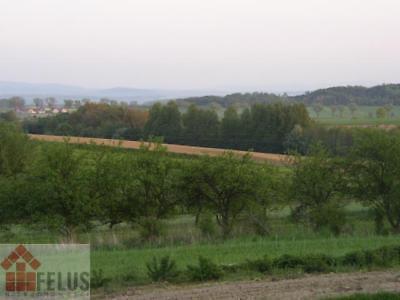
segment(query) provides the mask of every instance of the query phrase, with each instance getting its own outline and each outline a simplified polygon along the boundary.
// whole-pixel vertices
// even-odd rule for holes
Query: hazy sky
[[[210,89],[294,91],[334,85],[361,84],[368,85],[393,82],[400,82],[400,0],[0,0],[0,81],[53,82],[91,87],[123,86],[153,88]]]

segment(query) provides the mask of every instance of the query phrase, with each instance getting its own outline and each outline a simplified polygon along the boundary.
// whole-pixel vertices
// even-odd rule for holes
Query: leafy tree
[[[154,104],[151,108],[149,112],[149,117],[147,122],[145,126],[145,131],[148,136],[154,136],[163,137],[165,141],[170,143],[174,143],[178,142],[181,134],[182,127],[181,114],[175,102],[171,101],[166,105],[161,105],[160,103]]]
[[[354,195],[362,202],[374,209],[376,215],[376,219],[385,218],[395,232],[400,233],[400,143],[400,139],[398,135],[377,130],[367,130],[359,133],[355,141],[355,145],[349,158],[350,169],[353,181]]]
[[[385,108],[381,107],[377,109],[376,112],[376,116],[380,119],[386,118],[387,114],[387,110]]]
[[[239,137],[240,139],[240,131],[241,129],[240,118],[236,110],[232,105],[225,110],[223,120],[222,118],[221,127],[221,138],[226,145],[232,147],[237,147],[240,142]]]
[[[98,207],[91,197],[89,187],[89,177],[87,160],[85,154],[75,152],[73,146],[66,141],[64,144],[55,144],[47,145],[43,148],[39,158],[32,169],[29,186],[25,187],[26,191],[31,195],[28,202],[28,206],[32,216],[36,222],[44,223],[49,226],[58,230],[71,242],[78,227],[90,228],[91,221],[98,211]]]
[[[48,107],[52,109],[56,106],[57,102],[57,101],[58,100],[53,97],[49,97],[45,99],[45,101]]]
[[[260,197],[261,188],[264,183],[259,170],[251,160],[249,155],[239,158],[232,153],[228,152],[218,157],[201,156],[198,160],[194,161],[191,167],[186,173],[184,179],[184,187],[188,194],[192,194],[193,199],[200,199],[202,203],[216,215],[217,224],[222,228],[223,237],[226,238],[230,235],[234,225],[243,212],[250,207],[252,201]]]
[[[33,101],[36,107],[36,108],[40,109],[44,107],[44,100],[41,98],[34,98]]]
[[[12,97],[8,100],[9,102],[10,107],[14,109],[15,110],[22,110],[24,108],[25,104],[25,99],[24,99],[20,97]]]
[[[109,224],[110,228],[124,221],[134,221],[137,217],[137,211],[135,208],[136,203],[135,192],[137,185],[135,181],[134,171],[131,167],[133,166],[131,156],[126,154],[121,154],[111,149],[105,147],[98,150],[95,156],[95,164],[90,179],[89,185],[91,190],[91,194],[97,199],[100,208],[99,217],[105,223]]]
[[[179,174],[178,161],[169,158],[166,154],[166,149],[158,143],[150,143],[142,145],[140,150],[134,158],[133,163],[135,180],[137,184],[134,193],[134,197],[136,197],[135,207],[146,224],[148,219],[152,219],[155,222],[170,215],[174,210],[180,200],[179,191]]]
[[[358,109],[358,106],[353,102],[351,103],[350,103],[348,107],[351,113],[352,117],[356,116],[355,115],[355,113]]]
[[[10,123],[4,123],[0,122],[0,176],[14,176],[23,171],[25,168],[28,160],[30,147],[31,147],[27,137],[21,130],[17,125]]]
[[[64,107],[68,109],[72,108],[74,103],[74,100],[70,99],[65,99],[64,102]]]
[[[294,209],[291,216],[298,221],[303,221],[313,226],[314,230],[319,230],[323,228],[327,228],[338,235],[344,222],[344,213],[342,209],[342,203],[340,200],[341,192],[343,188],[343,176],[340,165],[336,159],[330,157],[326,149],[319,145],[315,145],[307,157],[296,157],[294,163],[294,171],[292,181],[290,185],[289,194],[291,201],[294,201]]]
[[[185,143],[192,145],[213,146],[217,146],[219,139],[219,134],[220,124],[217,113],[215,111],[209,110],[200,109],[194,105],[190,105],[186,113],[182,116],[184,128],[184,139]]]

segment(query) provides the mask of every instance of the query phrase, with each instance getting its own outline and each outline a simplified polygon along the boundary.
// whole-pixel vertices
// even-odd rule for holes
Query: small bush
[[[317,254],[315,255],[309,255],[305,257],[304,256],[303,265],[302,267],[305,273],[319,273],[332,271],[333,266],[337,265],[336,264],[336,260],[332,257],[322,254]]]
[[[179,274],[174,260],[171,260],[169,256],[164,256],[159,260],[155,257],[153,257],[152,261],[146,264],[148,272],[148,276],[154,281],[156,282],[163,281],[171,281],[175,279]]]
[[[247,265],[249,269],[254,270],[261,273],[268,273],[272,270],[273,266],[272,260],[270,259],[266,256],[263,257],[263,258],[255,260],[249,260],[247,261]]]
[[[287,255],[282,255],[282,256],[276,259],[275,259],[273,263],[274,267],[281,269],[285,269],[298,268],[303,266],[304,264],[304,259],[300,257],[295,256],[285,254]]]
[[[91,288],[98,288],[106,286],[111,280],[110,278],[105,277],[102,269],[97,269],[99,270],[94,270],[91,272],[90,283]]]
[[[137,280],[138,278],[136,273],[132,271],[130,271],[125,273],[120,277],[122,281],[127,282],[132,282]]]
[[[346,266],[359,267],[365,266],[366,264],[365,256],[363,252],[359,251],[353,251],[355,252],[346,253],[342,259],[342,264]]]
[[[188,274],[191,280],[196,281],[218,280],[223,276],[221,268],[214,263],[210,260],[206,258],[200,256],[199,258],[199,262],[198,266],[187,266]]]
[[[139,223],[140,225],[140,229],[139,233],[142,240],[144,241],[148,241],[152,242],[156,240],[164,234],[164,228],[162,223],[158,220],[154,218],[142,218]]]

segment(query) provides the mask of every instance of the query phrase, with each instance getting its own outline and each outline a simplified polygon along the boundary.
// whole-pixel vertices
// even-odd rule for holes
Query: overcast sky
[[[126,86],[148,88],[209,89],[293,91],[336,85],[362,84],[367,85],[394,82],[400,82],[400,0],[0,0],[0,81],[52,82],[90,87]]]

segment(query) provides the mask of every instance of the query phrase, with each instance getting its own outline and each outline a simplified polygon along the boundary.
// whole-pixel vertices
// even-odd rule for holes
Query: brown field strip
[[[79,144],[92,144],[119,147],[129,149],[138,149],[143,142],[135,141],[121,140],[96,138],[74,137],[68,137],[70,143]],[[212,156],[218,156],[229,150],[227,149],[200,147],[171,144],[163,144],[169,152],[178,154],[197,155],[201,155],[206,154]],[[290,156],[286,155],[266,153],[256,152],[250,152],[252,159],[259,161],[268,161],[274,163],[287,164],[290,160]],[[34,140],[53,142],[63,142],[66,137],[62,136],[45,135],[29,134],[29,137]],[[244,151],[232,150],[236,154],[242,156],[249,152]]]

